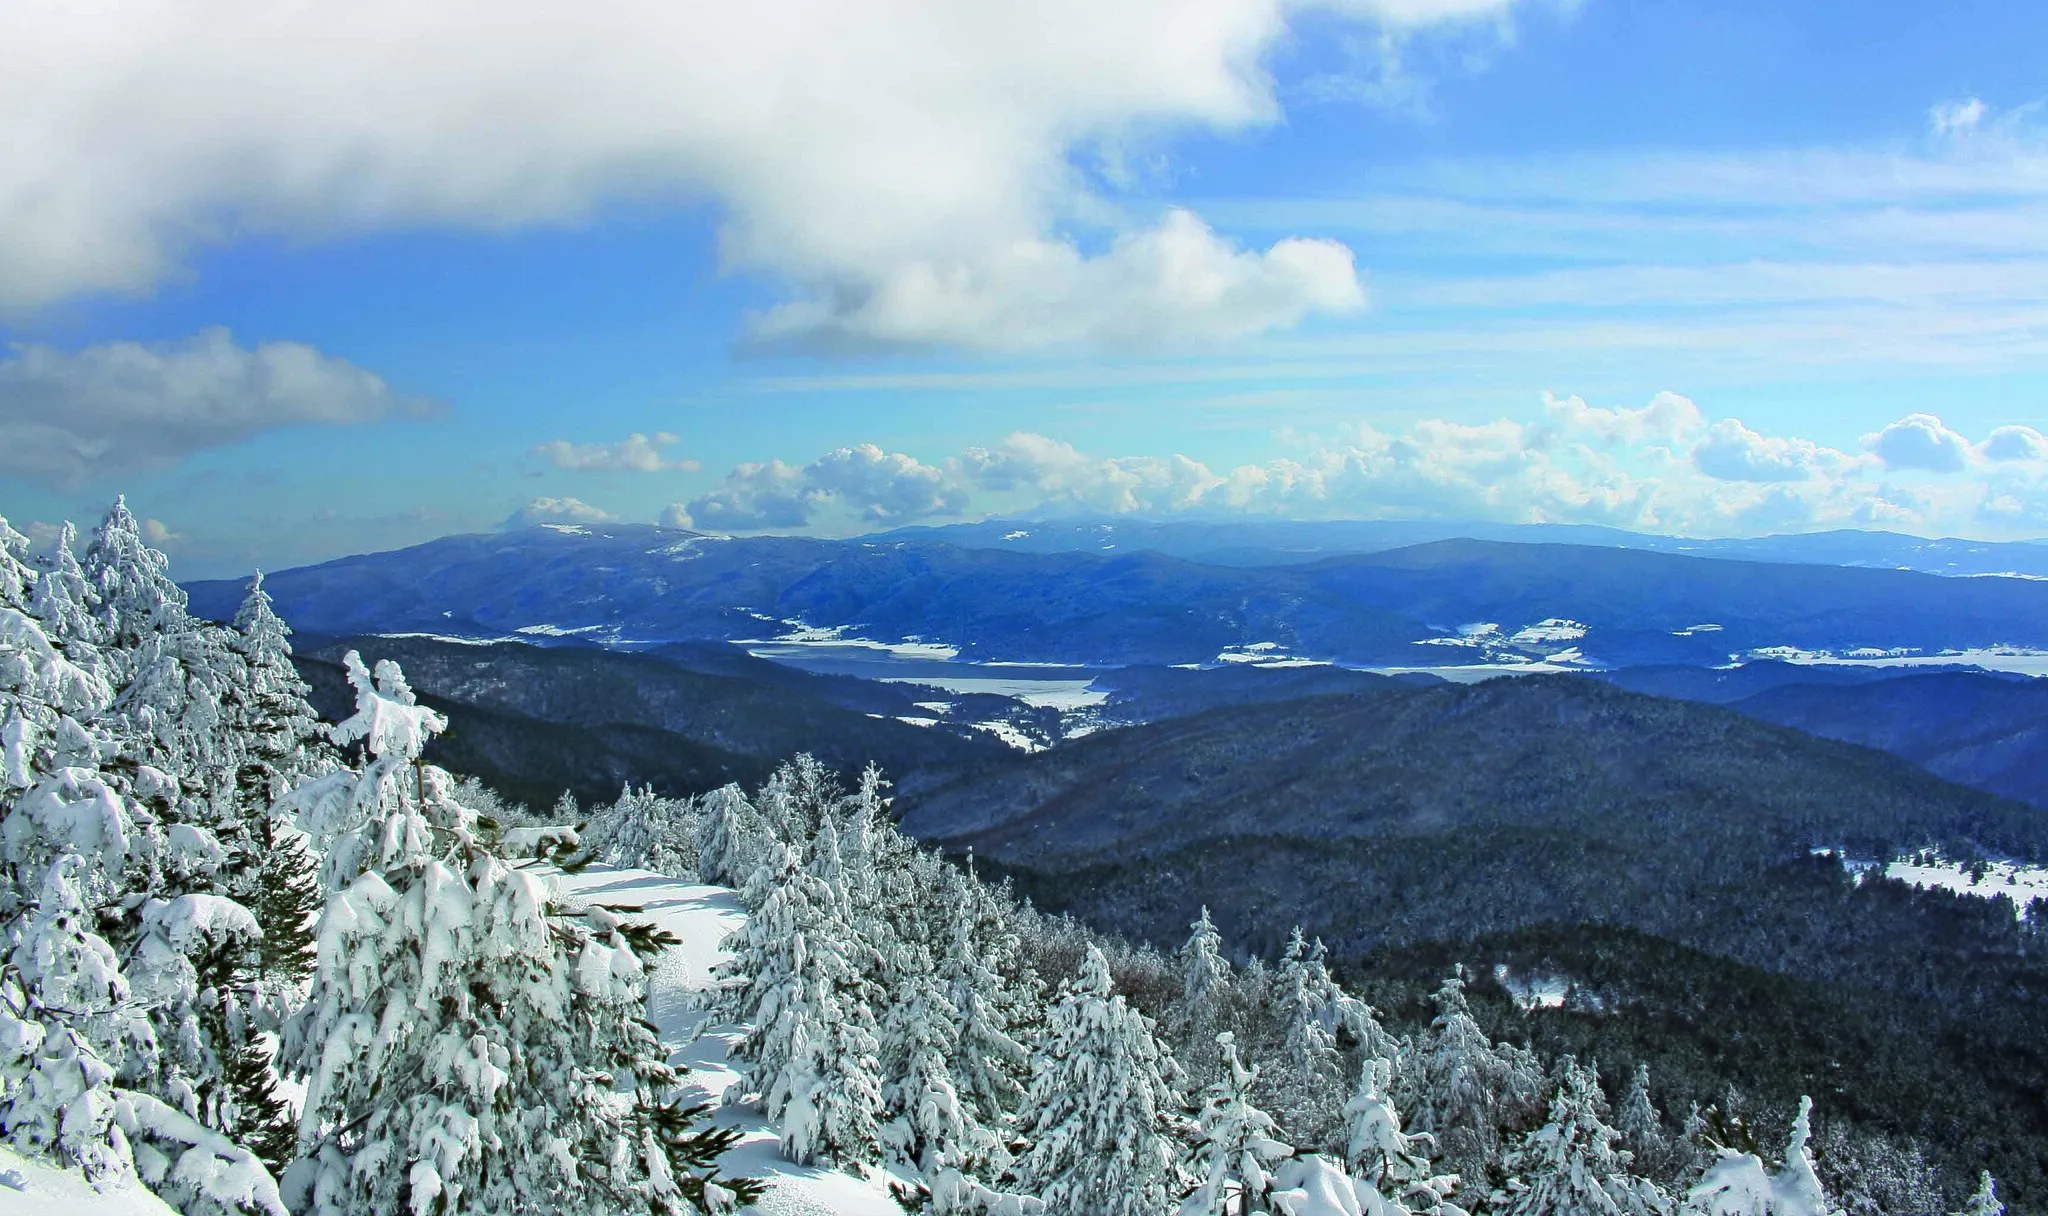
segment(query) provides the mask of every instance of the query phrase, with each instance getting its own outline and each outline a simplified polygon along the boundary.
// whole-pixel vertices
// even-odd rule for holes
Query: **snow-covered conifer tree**
[[[833,828],[827,821],[811,865],[800,866],[795,850],[777,840],[742,898],[759,901],[745,925],[726,942],[734,957],[719,967],[721,1013],[749,1028],[733,1057],[746,1066],[728,1101],[754,1095],[765,1115],[783,1122],[785,1152],[800,1161],[870,1162],[879,1157],[882,1102],[873,1015],[865,984],[867,947],[849,925],[843,894],[831,884],[838,867]]]
[[[1720,1156],[1688,1194],[1683,1210],[1689,1216],[1840,1216],[1818,1178],[1809,1148],[1811,1136],[1811,1100],[1803,1096],[1788,1139],[1783,1168],[1775,1174],[1768,1173],[1762,1161],[1754,1154],[1723,1147]]]
[[[737,887],[743,885],[767,857],[769,834],[760,814],[736,785],[726,785],[704,796],[698,819],[697,858],[698,874],[703,882]]]
[[[41,569],[28,604],[29,611],[42,625],[51,642],[68,651],[77,646],[97,661],[97,644],[100,639],[100,625],[94,614],[95,595],[74,553],[75,529],[67,520],[61,527],[57,540],[40,562]]]
[[[1542,1080],[1523,1054],[1497,1049],[1473,1019],[1464,996],[1462,978],[1449,976],[1434,997],[1439,1011],[1428,1032],[1404,1061],[1410,1075],[1402,1079],[1414,1112],[1412,1126],[1435,1137],[1441,1159],[1463,1178],[1469,1190],[1483,1185],[1487,1167],[1498,1159],[1502,1134],[1521,1122],[1541,1091]]]
[[[318,719],[307,699],[310,690],[292,662],[291,630],[275,612],[258,570],[233,620],[236,648],[244,659],[246,679],[230,690],[223,709],[227,727],[242,737],[241,765],[236,777],[244,795],[267,806],[289,789],[334,766],[334,759],[325,743]]]
[[[1031,1069],[1029,1052],[1015,1039],[1008,1009],[1014,1000],[1003,975],[988,959],[995,943],[982,940],[976,932],[988,898],[977,882],[965,887],[951,904],[951,930],[939,968],[939,977],[946,986],[955,1021],[954,1050],[950,1060],[956,1088],[980,1125],[993,1130],[1006,1124],[1016,1113],[1024,1096]],[[1014,949],[1014,938],[1003,944]]]
[[[442,718],[417,704],[396,665],[380,662],[374,676],[353,651],[344,661],[357,695],[357,712],[333,731],[337,741],[365,744],[363,770],[318,779],[291,801],[313,833],[332,841],[328,872],[333,893],[319,923],[317,970],[308,1002],[286,1026],[282,1062],[308,1084],[287,1191],[313,1216],[355,1216],[359,1212],[592,1214],[639,1208],[672,1214],[723,1201],[734,1189],[709,1178],[706,1166],[733,1140],[730,1130],[690,1131],[695,1112],[680,1106],[666,1051],[645,1019],[647,957],[674,939],[624,923],[604,909],[557,909],[540,877],[508,866],[478,843],[474,813],[453,800],[453,779],[417,758]]]
[[[886,1082],[882,1093],[890,1118],[882,1134],[894,1156],[929,1179],[949,1165],[975,1177],[997,1178],[1010,1162],[999,1137],[980,1123],[974,1105],[962,1096],[952,1074],[952,1061],[960,1054],[959,1033],[952,1004],[928,960],[917,960],[925,965],[907,968],[881,1031],[881,1055]]]
[[[699,871],[699,811],[692,799],[661,797],[649,786],[636,791],[628,784],[613,805],[592,807],[580,835],[585,854],[606,865],[649,870],[674,877],[695,876]]]
[[[1503,1210],[1508,1216],[1661,1216],[1670,1209],[1670,1200],[1650,1182],[1629,1174],[1630,1154],[1619,1146],[1620,1134],[1599,1117],[1600,1090],[1593,1071],[1566,1059],[1545,1125],[1528,1134],[1503,1163],[1513,1176],[1509,1186],[1510,1199]]]
[[[1200,1183],[1179,1209],[1183,1216],[1230,1216],[1233,1198],[1238,1213],[1269,1211],[1273,1179],[1271,1167],[1295,1151],[1280,1138],[1276,1122],[1253,1103],[1256,1068],[1248,1068],[1240,1061],[1232,1033],[1225,1031],[1217,1036],[1218,1051],[1224,1076],[1208,1088],[1198,1123],[1198,1141],[1190,1166]]]
[[[1043,1198],[1051,1210],[1075,1216],[1158,1216],[1179,1189],[1180,1172],[1172,1119],[1178,1105],[1172,1060],[1163,1052],[1146,1019],[1112,991],[1107,958],[1093,945],[1087,948],[1080,974],[1066,986],[1045,1030],[1024,1115],[1024,1131],[1031,1148],[1015,1167],[1021,1191]]]
[[[1427,1160],[1432,1146],[1429,1136],[1404,1133],[1401,1116],[1389,1096],[1393,1064],[1386,1060],[1367,1057],[1363,1063],[1359,1085],[1344,1107],[1347,1126],[1344,1162],[1355,1175],[1393,1206],[1388,1216],[1404,1213],[1424,1214],[1445,1211],[1445,1199],[1457,1188],[1458,1178],[1434,1173]]]

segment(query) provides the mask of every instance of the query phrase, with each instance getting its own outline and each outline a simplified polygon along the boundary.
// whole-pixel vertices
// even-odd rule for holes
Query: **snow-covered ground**
[[[1988,899],[2003,895],[2013,899],[2016,915],[2025,919],[2035,898],[2048,899],[2048,868],[2026,866],[2013,862],[1990,863],[1978,877],[1963,863],[1925,854],[1917,856],[1901,857],[1881,866],[1884,876],[1922,888],[1940,888],[1964,895],[1972,895]],[[1865,874],[1881,869],[1877,861],[1852,859],[1837,848],[1816,848],[1813,853],[1835,855],[1859,882]]]
[[[94,1190],[81,1173],[27,1158],[0,1144],[0,1213],[18,1213],[22,1216],[176,1216],[176,1210],[140,1185],[104,1192]]]
[[[618,869],[593,865],[577,874],[555,874],[553,879],[565,900],[628,907],[682,939],[682,944],[663,955],[651,986],[649,1015],[669,1041],[683,1045],[674,1062],[685,1070],[700,1099],[717,1105],[727,1086],[739,1078],[726,1056],[736,1037],[731,1027],[706,1025],[696,998],[710,988],[712,968],[730,955],[718,948],[724,937],[742,924],[745,915],[735,893],[725,888],[684,882],[647,871]],[[725,1174],[767,1180],[767,1195],[749,1211],[768,1216],[902,1216],[881,1175],[869,1181],[838,1171],[796,1165],[781,1158],[777,1133],[750,1109],[720,1107],[714,1115],[719,1123],[743,1129],[743,1140],[721,1160]],[[160,1216],[159,1209],[140,1209],[117,1216]],[[6,1193],[0,1190],[0,1210],[6,1209]],[[79,1216],[105,1209],[79,1209]]]
[[[1732,667],[1751,660],[1772,660],[1799,665],[1834,665],[1891,668],[1973,666],[1989,671],[1999,671],[2048,678],[2048,651],[2021,647],[1993,647],[1925,653],[1903,650],[1855,649],[1843,651],[1812,650],[1789,646],[1759,648],[1732,656]]]

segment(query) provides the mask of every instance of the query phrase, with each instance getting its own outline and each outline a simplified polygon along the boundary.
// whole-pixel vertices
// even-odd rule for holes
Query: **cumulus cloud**
[[[652,436],[635,432],[620,442],[578,444],[563,440],[553,440],[536,446],[532,453],[561,469],[607,472],[637,472],[692,471],[699,467],[698,462],[686,459],[668,459],[660,449],[679,443],[679,436],[668,432],[659,432]]]
[[[1257,514],[1294,518],[1426,518],[1462,521],[1581,523],[1707,536],[1854,526],[1968,534],[2048,530],[2048,471],[2026,458],[1979,462],[1899,483],[1881,454],[1845,452],[1803,437],[1762,434],[1735,419],[1711,418],[1689,398],[1666,392],[1640,407],[1590,405],[1581,398],[1546,396],[1534,417],[1475,423],[1423,418],[1395,431],[1362,424],[1333,435],[1296,438],[1288,455],[1261,463],[1216,469],[1183,454],[1099,457],[1042,434],[1022,432],[929,465],[870,446],[841,450],[802,468],[775,461],[741,466],[708,494],[670,512],[663,522],[746,530],[994,513],[1189,515]],[[2019,454],[2041,438],[2026,428],[2003,428],[1983,445]],[[1895,426],[1923,428],[1913,417]]]
[[[141,525],[141,532],[144,540],[152,545],[161,547],[167,544],[175,544],[187,539],[185,534],[174,529],[157,518],[146,518]]]
[[[1989,462],[2048,461],[2048,436],[2030,426],[2013,425],[1994,429],[1976,451]]]
[[[926,518],[957,515],[967,503],[967,489],[951,482],[945,471],[900,453],[889,453],[871,443],[833,450],[801,469],[778,460],[740,465],[705,494],[685,504],[672,504],[661,516],[665,526],[731,531],[798,528],[810,525],[820,511],[837,510],[867,523],[903,523]]]
[[[1891,469],[1955,472],[1963,469],[1968,459],[1971,445],[1961,435],[1945,426],[1937,416],[1916,412],[1863,439],[1865,446]]]
[[[185,342],[166,345],[115,342],[70,352],[39,345],[17,345],[0,364],[0,472],[69,487],[111,476],[174,464],[197,452],[232,445],[267,429],[296,425],[361,423],[433,409],[432,403],[400,395],[375,374],[309,346],[292,342],[269,342],[250,348],[238,345],[225,329],[210,329]]]
[[[611,199],[714,198],[724,208],[719,247],[729,267],[781,276],[795,298],[759,318],[762,336],[781,342],[958,343],[979,347],[1227,335],[1286,324],[1310,311],[1354,307],[1362,296],[1347,249],[1315,240],[1239,250],[1190,216],[1130,217],[1088,184],[1081,162],[1191,128],[1230,132],[1279,118],[1264,58],[1298,12],[1320,6],[1359,29],[1408,31],[1507,11],[1514,0],[1049,0],[1029,6],[960,5],[949,0],[797,1],[768,6],[620,0],[570,7],[540,2],[271,6],[256,21],[234,0],[120,1],[85,11],[30,4],[0,7],[0,185],[0,306],[31,307],[87,291],[145,291],[174,271],[192,246],[253,230],[314,237],[429,223],[493,229],[578,221]]]
[[[1830,465],[1850,464],[1854,458],[1804,439],[1767,436],[1753,430],[1737,419],[1721,419],[1712,424],[1692,451],[1692,462],[1701,472],[1721,480],[1751,482],[1780,482],[1806,480]]]
[[[505,528],[521,528],[550,523],[573,524],[605,523],[615,520],[616,516],[600,508],[572,497],[537,497],[511,514],[504,523]]]

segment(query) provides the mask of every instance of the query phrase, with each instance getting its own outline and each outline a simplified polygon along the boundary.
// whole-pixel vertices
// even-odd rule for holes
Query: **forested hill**
[[[1455,834],[1512,832],[1593,851],[1622,867],[1599,884],[1611,892],[1707,879],[1736,881],[1825,845],[1873,856],[1925,845],[2034,857],[2048,854],[2048,821],[2030,808],[1941,781],[1893,757],[1752,720],[1729,710],[1633,694],[1569,675],[1468,684],[1386,688],[1375,693],[1236,707],[1096,736],[1042,755],[1004,759],[906,803],[905,825],[917,834],[1015,865],[1044,868],[1162,858],[1215,840],[1259,838],[1379,842],[1384,851]]]

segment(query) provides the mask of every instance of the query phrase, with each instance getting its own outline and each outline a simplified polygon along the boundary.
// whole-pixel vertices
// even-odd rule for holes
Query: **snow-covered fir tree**
[[[1524,1053],[1494,1045],[1471,1015],[1460,976],[1449,976],[1434,997],[1439,1011],[1427,1032],[1403,1060],[1402,1090],[1405,1104],[1413,1107],[1412,1127],[1434,1137],[1442,1161],[1472,1189],[1483,1187],[1488,1167],[1499,1160],[1503,1134],[1520,1126],[1536,1108],[1544,1083],[1532,1060]]]
[[[1390,1216],[1444,1212],[1446,1199],[1456,1191],[1458,1180],[1455,1176],[1441,1175],[1431,1168],[1429,1157],[1433,1144],[1429,1136],[1405,1133],[1402,1119],[1389,1094],[1393,1068],[1390,1060],[1367,1057],[1363,1062],[1359,1084],[1343,1109],[1346,1121],[1345,1166],[1380,1197]]]
[[[1772,1174],[1758,1156],[1733,1148],[1723,1148],[1719,1157],[1687,1195],[1683,1209],[1686,1216],[1840,1216],[1819,1180],[1809,1146],[1811,1138],[1811,1099],[1803,1097],[1789,1134],[1782,1169]]]
[[[884,1102],[890,1118],[882,1133],[895,1159],[931,1178],[942,1168],[955,1167],[974,1177],[997,1178],[1007,1167],[1010,1159],[998,1134],[981,1124],[975,1104],[964,1098],[953,1075],[953,1061],[962,1056],[955,1011],[934,967],[925,966],[908,968],[891,1003],[881,1036]]]
[[[783,1122],[785,1152],[802,1163],[828,1158],[841,1163],[866,1163],[880,1158],[882,1104],[874,1011],[866,986],[868,949],[849,922],[844,893],[833,885],[840,869],[829,821],[808,865],[801,864],[796,850],[778,840],[742,896],[752,909],[746,925],[725,943],[734,955],[719,967],[720,1012],[748,1030],[733,1055],[745,1067],[728,1100],[754,1100],[768,1117]]]
[[[1052,1210],[1074,1216],[1158,1216],[1180,1189],[1181,1171],[1172,1118],[1178,1103],[1172,1061],[1161,1048],[1147,1019],[1113,992],[1107,959],[1093,944],[1086,949],[1080,974],[1067,984],[1049,1018],[1026,1105],[1024,1133],[1031,1147],[1015,1168],[1022,1191],[1041,1197]]]
[[[699,808],[693,799],[660,797],[650,786],[636,790],[628,783],[614,803],[589,809],[579,834],[586,855],[606,865],[647,870],[676,877],[695,876],[699,871]]]
[[[1012,987],[992,960],[1015,954],[1016,944],[985,890],[970,881],[946,907],[950,926],[939,968],[954,1019],[954,1049],[949,1061],[955,1087],[977,1124],[999,1136],[1023,1102],[1031,1071],[1030,1054],[1014,1035],[1016,1022],[1011,1011],[1030,999]]]
[[[1507,1201],[1500,1210],[1508,1216],[1661,1216],[1670,1209],[1670,1200],[1652,1183],[1629,1173],[1631,1154],[1619,1145],[1622,1135],[1601,1118],[1599,1082],[1592,1070],[1568,1059],[1563,1063],[1545,1124],[1528,1134],[1506,1157],[1503,1167],[1511,1174]]]
[[[1182,1216],[1223,1216],[1272,1210],[1273,1166],[1294,1154],[1293,1147],[1281,1140],[1277,1123],[1253,1102],[1257,1068],[1247,1068],[1239,1057],[1233,1035],[1226,1031],[1216,1037],[1224,1076],[1207,1088],[1198,1120],[1197,1141],[1189,1167],[1200,1183],[1179,1208]]]
[[[337,742],[363,744],[364,767],[314,781],[295,802],[308,825],[329,839],[330,898],[319,925],[318,965],[309,999],[286,1027],[283,1059],[308,1086],[299,1124],[299,1156],[285,1179],[296,1207],[313,1216],[356,1216],[363,1212],[609,1213],[624,1209],[681,1212],[726,1205],[733,1189],[710,1178],[710,1163],[732,1141],[729,1129],[691,1130],[664,1049],[644,1019],[648,957],[668,943],[598,908],[572,912],[553,907],[543,881],[489,853],[475,833],[475,814],[452,799],[454,780],[417,758],[443,719],[417,702],[394,664],[380,663],[374,676],[353,651],[344,662],[356,694],[356,713],[333,730]]]
[[[99,674],[122,670],[92,652],[94,630],[64,625],[62,603],[78,603],[77,589],[39,592],[37,575],[22,561],[26,540],[0,519],[0,880],[0,931],[9,950],[0,978],[0,1123],[12,1143],[77,1166],[98,1183],[114,1186],[138,1176],[194,1214],[239,1209],[282,1212],[273,1180],[255,1155],[199,1121],[221,1113],[222,1045],[205,1021],[196,956],[246,943],[253,935],[253,919],[231,899],[173,891],[168,880],[216,866],[222,850],[201,827],[162,823],[137,797],[161,799],[178,788],[174,777],[140,764],[103,771],[101,761],[129,749],[112,706],[125,692]],[[60,648],[29,609],[36,602],[69,634]],[[50,564],[53,578],[71,577],[61,557]],[[144,547],[135,560],[162,560]]]
[[[736,785],[726,785],[704,796],[698,815],[697,868],[702,881],[740,887],[766,859],[770,837],[765,820]]]

